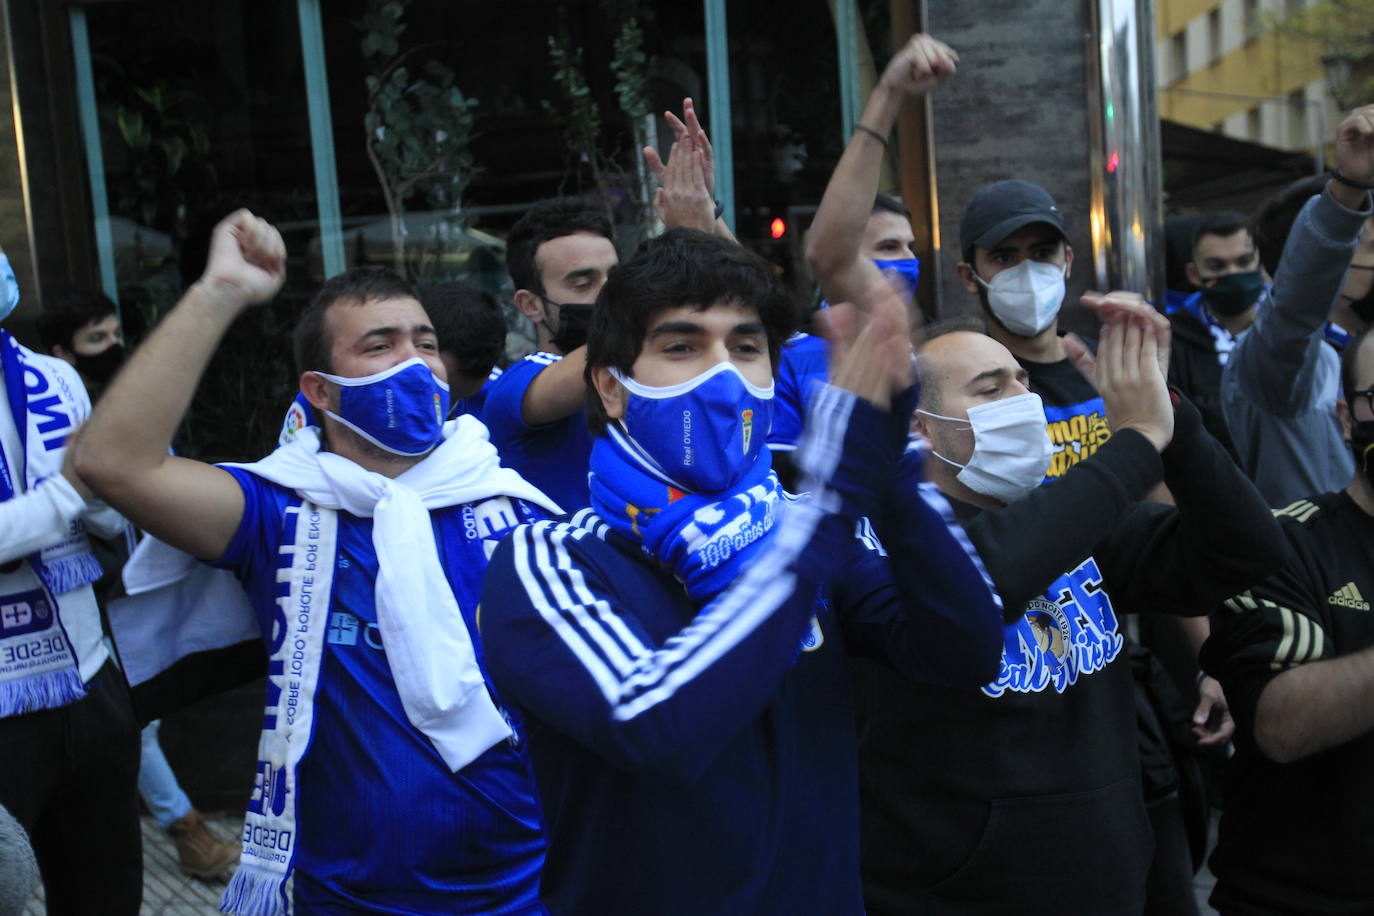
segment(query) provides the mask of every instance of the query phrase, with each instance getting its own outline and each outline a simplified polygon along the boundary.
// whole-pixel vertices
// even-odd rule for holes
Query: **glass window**
[[[308,268],[312,241],[317,246],[318,227],[296,4],[218,0],[197,4],[102,3],[85,6],[120,299],[129,337],[135,340],[203,271],[211,229],[224,215],[245,206],[280,227],[290,256],[287,286],[273,307],[255,310],[234,326],[207,374],[177,447],[185,454],[209,459],[259,457],[271,447],[295,385],[290,358],[291,317],[315,289],[317,272]]]
[[[737,237],[776,264],[802,301],[811,301],[814,286],[804,263],[804,238],[826,185],[848,139],[841,135],[841,88],[835,25],[830,5],[822,0],[730,0],[728,7],[731,48],[731,93],[735,127]],[[887,3],[868,0],[857,4],[855,59],[859,76],[857,118],[874,83],[891,56]],[[895,172],[885,169],[884,190],[896,191]]]
[[[652,138],[665,152],[671,135],[660,115],[656,139],[648,136],[646,115],[680,109],[683,95],[692,95],[705,116],[705,66],[701,4],[664,4],[653,10],[591,0],[559,4],[521,0],[495,5],[428,3],[401,4],[399,19],[382,16],[385,5],[364,0],[330,0],[324,24],[347,263],[384,263],[402,270],[423,290],[433,283],[464,279],[497,294],[507,305],[511,327],[531,347],[533,330],[510,308],[503,239],[513,222],[536,200],[560,194],[586,195],[603,205],[616,225],[621,253],[632,251],[644,231],[650,193],[638,148]]]

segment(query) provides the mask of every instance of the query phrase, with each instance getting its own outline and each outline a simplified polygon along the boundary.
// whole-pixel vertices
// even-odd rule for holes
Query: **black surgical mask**
[[[1264,287],[1263,276],[1259,270],[1255,270],[1202,279],[1202,300],[1210,311],[1219,316],[1229,317],[1238,315],[1255,305]]]
[[[1369,421],[1352,421],[1350,444],[1357,469],[1374,488],[1374,420]]]
[[[592,303],[553,303],[545,299],[546,305],[551,305],[557,308],[559,313],[559,324],[558,329],[551,339],[553,344],[566,355],[586,343],[592,308]]]
[[[82,377],[100,387],[107,385],[125,360],[125,349],[121,344],[115,343],[96,354],[90,355],[74,353],[75,367]]]

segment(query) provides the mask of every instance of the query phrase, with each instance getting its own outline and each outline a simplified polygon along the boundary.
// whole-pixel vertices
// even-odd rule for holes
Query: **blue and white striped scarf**
[[[612,529],[640,545],[646,555],[671,567],[695,603],[703,606],[735,580],[765,543],[779,512],[782,488],[771,468],[771,452],[763,448],[753,468],[728,491],[711,495],[683,491],[655,470],[653,462],[614,424],[592,446],[589,483],[593,509]]]
[[[98,580],[103,570],[91,551],[83,528],[77,523],[64,538],[23,559],[36,576],[35,587],[13,595],[0,594],[0,702],[0,718],[73,703],[85,695],[77,656],[60,618],[57,596]],[[20,444],[17,468],[11,466],[0,448],[0,501],[12,499],[46,479],[61,473],[61,458],[68,434],[79,424],[78,406],[70,393],[63,391],[58,379],[29,360],[25,351],[9,333],[0,328],[0,358],[7,401]]]

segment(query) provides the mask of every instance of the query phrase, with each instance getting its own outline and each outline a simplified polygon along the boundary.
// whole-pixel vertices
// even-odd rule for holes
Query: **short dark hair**
[[[460,373],[470,378],[483,379],[489,374],[505,350],[506,328],[501,308],[494,296],[483,290],[464,283],[452,282],[435,286],[425,293],[421,302],[435,329],[440,350],[453,355]]]
[[[629,376],[641,351],[651,320],[657,313],[687,305],[701,312],[719,303],[735,303],[757,311],[766,333],[771,364],[776,374],[781,344],[796,330],[798,311],[778,280],[776,269],[758,255],[734,243],[695,229],[677,228],[642,243],[633,257],[612,269],[597,298],[590,320],[587,349],[588,423],[593,432],[600,435],[609,421],[592,381],[593,367],[613,367]]]
[[[293,333],[293,351],[297,372],[317,371],[332,372],[332,339],[326,332],[326,312],[335,302],[346,301],[357,306],[380,300],[396,298],[419,299],[412,285],[389,268],[378,266],[360,266],[326,280],[299,318]]]
[[[872,208],[870,213],[887,212],[898,215],[910,220],[912,215],[909,209],[895,196],[879,192],[875,197]]]
[[[1328,181],[1325,175],[1305,177],[1292,183],[1264,206],[1254,223],[1253,234],[1260,253],[1261,262],[1270,276],[1276,276],[1282,253],[1293,225],[1299,213],[1313,195],[1322,193]]]
[[[1349,407],[1353,408],[1352,398],[1356,392],[1359,352],[1363,344],[1369,336],[1372,325],[1368,326],[1353,336],[1346,346],[1342,354],[1341,367],[1341,377],[1343,397]]]
[[[516,290],[528,289],[542,296],[545,291],[535,257],[539,246],[545,242],[580,232],[588,232],[613,240],[613,227],[605,211],[583,198],[569,197],[557,197],[539,201],[513,225],[506,239],[506,259],[508,269]]]
[[[987,335],[989,331],[988,324],[985,318],[979,315],[968,313],[940,318],[921,329],[922,344],[949,333],[964,332]]]
[[[1193,285],[1188,278],[1186,267],[1193,259],[1192,253],[1196,229],[1202,217],[1195,214],[1174,214],[1166,217],[1164,227],[1164,243],[1166,267],[1166,288],[1170,290],[1183,291],[1192,289]]]
[[[43,349],[50,354],[56,345],[71,350],[76,332],[86,325],[117,313],[117,305],[101,291],[70,288],[58,296],[46,302],[37,322],[37,328]]]
[[[1250,223],[1244,216],[1234,211],[1219,211],[1201,215],[1193,234],[1190,249],[1190,254],[1195,251],[1200,240],[1205,236],[1228,237],[1240,231],[1251,232]]]

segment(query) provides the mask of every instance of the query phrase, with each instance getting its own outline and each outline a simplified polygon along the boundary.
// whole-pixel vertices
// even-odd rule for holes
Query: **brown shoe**
[[[224,841],[211,832],[201,814],[193,808],[187,814],[170,825],[168,831],[176,846],[181,872],[191,876],[204,879],[214,878],[238,860],[240,852],[238,847]]]

